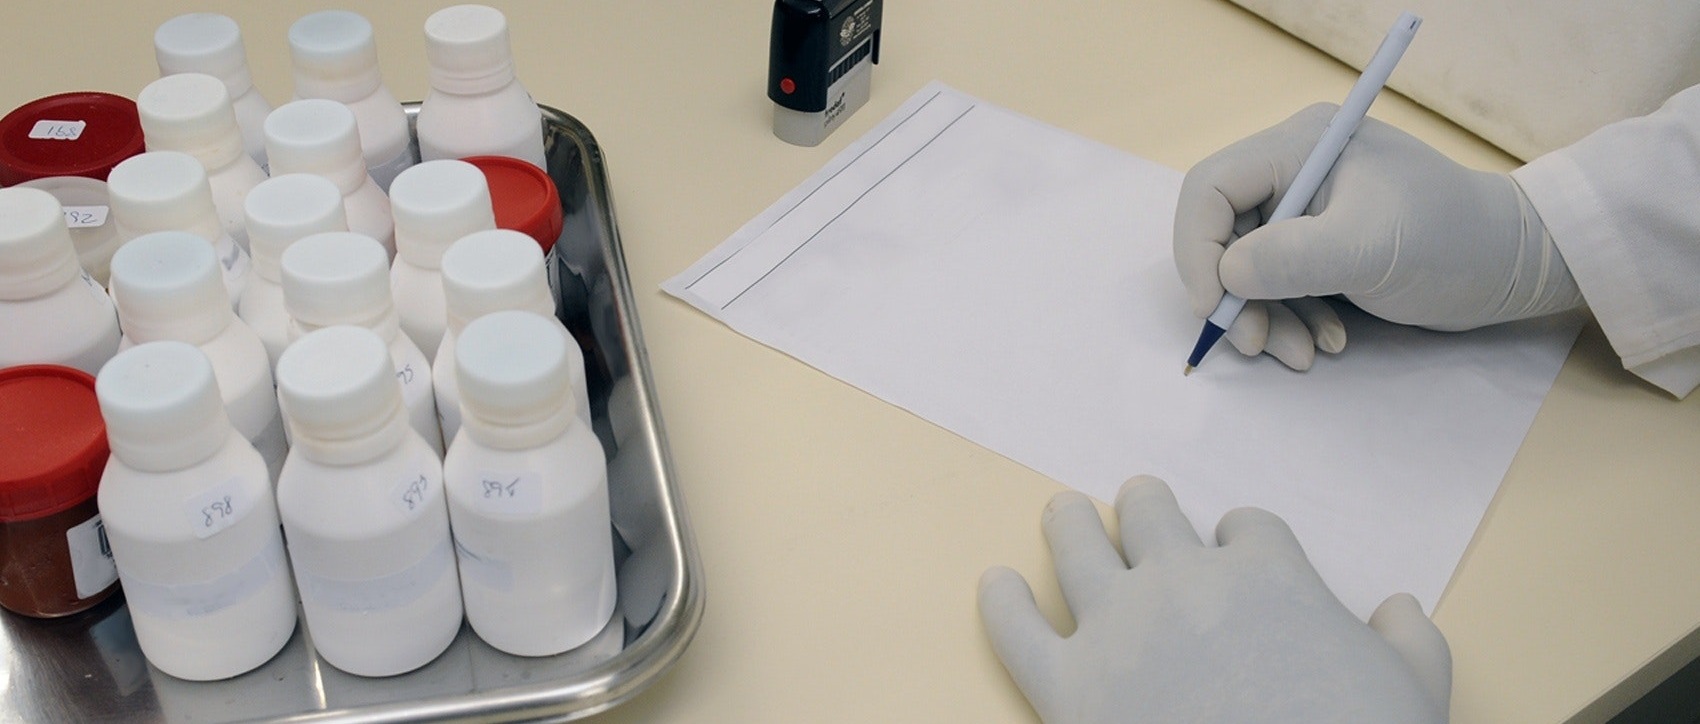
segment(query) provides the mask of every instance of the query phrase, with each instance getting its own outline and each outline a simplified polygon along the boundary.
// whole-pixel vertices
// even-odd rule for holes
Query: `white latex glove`
[[[1509,175],[1465,169],[1411,135],[1369,117],[1364,120],[1306,210],[1306,216],[1263,226],[1332,116],[1336,106],[1320,103],[1204,159],[1186,174],[1177,206],[1173,245],[1176,264],[1197,316],[1204,318],[1215,308],[1225,289],[1247,300],[1287,300],[1286,304],[1249,304],[1225,337],[1248,356],[1266,351],[1294,369],[1308,369],[1317,349],[1332,353],[1343,349],[1347,335],[1337,315],[1318,296],[1341,295],[1366,311],[1389,321],[1451,331],[1561,312],[1581,306],[1580,292],[1534,208]]]
[[[1123,485],[1116,502],[1126,563],[1107,538],[1093,502],[1076,492],[1059,493],[1045,509],[1041,524],[1051,549],[1060,588],[1078,626],[1072,635],[1061,638],[1041,614],[1023,577],[1006,567],[990,568],[981,578],[978,599],[982,620],[997,655],[1042,719],[1051,724],[1262,722],[1326,723],[1339,722],[1445,722],[1449,704],[1451,662],[1445,640],[1409,594],[1394,595],[1381,605],[1365,626],[1338,601],[1314,571],[1286,523],[1267,511],[1245,507],[1224,515],[1217,528],[1218,547],[1203,546],[1166,484],[1154,478],[1136,478]]]

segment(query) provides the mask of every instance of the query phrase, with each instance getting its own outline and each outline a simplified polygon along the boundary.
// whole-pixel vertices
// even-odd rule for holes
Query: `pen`
[[[1411,41],[1422,20],[1408,11],[1400,15],[1324,130],[1316,145],[1301,166],[1293,181],[1265,223],[1273,223],[1298,217],[1309,204]],[[1188,359],[1184,373],[1188,375],[1199,365],[1206,354],[1232,324],[1245,305],[1246,300],[1225,292],[1219,304],[1206,320],[1197,342]]]

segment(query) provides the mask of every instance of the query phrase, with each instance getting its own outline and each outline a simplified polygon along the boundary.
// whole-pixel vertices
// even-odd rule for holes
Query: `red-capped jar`
[[[27,365],[0,370],[0,607],[32,617],[56,617],[77,613],[95,605],[118,590],[117,574],[97,509],[96,491],[110,453],[91,375],[75,369],[53,365]]]
[[[36,179],[60,176],[81,176],[104,181],[113,166],[144,151],[144,140],[135,101],[108,93],[88,91],[58,94],[37,99],[15,109],[0,119],[0,185],[10,186]]]
[[[475,156],[462,159],[480,169],[486,177],[492,201],[496,227],[523,232],[536,240],[546,255],[552,251],[563,230],[564,216],[557,188],[547,173],[529,162],[505,156]]]

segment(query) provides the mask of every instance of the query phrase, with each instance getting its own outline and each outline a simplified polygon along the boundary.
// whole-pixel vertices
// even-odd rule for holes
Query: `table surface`
[[[965,0],[886,3],[882,52],[869,103],[817,149],[794,148],[773,137],[764,89],[770,3],[513,0],[499,4],[511,17],[517,72],[535,97],[586,122],[606,150],[620,225],[667,433],[707,576],[708,608],[697,638],[667,676],[603,721],[1025,721],[1035,718],[985,642],[974,606],[975,581],[990,564],[1010,564],[1033,580],[1042,609],[1058,623],[1067,621],[1038,525],[1040,508],[1061,485],[743,336],[658,291],[658,284],[689,265],[934,78],[1056,126],[1180,169],[1314,101],[1341,99],[1356,73],[1224,0],[1083,0],[1065,3]],[[1435,614],[1454,655],[1454,722],[1602,721],[1700,651],[1700,395],[1681,404],[1624,372],[1597,327],[1588,327],[1562,370]],[[8,108],[50,93],[94,88],[133,97],[154,75],[151,29],[178,12],[210,9],[241,23],[256,84],[276,104],[289,99],[286,27],[324,2],[10,0],[0,39],[0,104]],[[424,96],[422,20],[441,3],[344,1],[374,21],[385,80],[400,99]],[[1508,171],[1517,161],[1402,97],[1387,93],[1372,111],[1474,168]]]

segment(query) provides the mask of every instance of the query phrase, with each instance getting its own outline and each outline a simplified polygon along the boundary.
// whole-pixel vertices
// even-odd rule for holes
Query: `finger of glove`
[[[1225,333],[1224,338],[1240,353],[1249,357],[1254,357],[1262,353],[1268,341],[1269,325],[1268,302],[1249,302],[1242,310],[1233,323]]]
[[[1129,566],[1138,566],[1141,562],[1158,559],[1185,550],[1201,548],[1202,543],[1191,523],[1180,509],[1171,489],[1163,480],[1147,476],[1139,476],[1125,482],[1117,495],[1116,503],[1122,546]]]
[[[1336,354],[1343,350],[1346,343],[1346,331],[1343,323],[1332,305],[1323,299],[1314,297],[1299,297],[1286,300],[1285,305],[1294,312],[1309,331],[1316,349],[1329,354]]]
[[[1418,601],[1410,594],[1400,593],[1389,597],[1377,608],[1368,621],[1369,626],[1380,634],[1412,668],[1432,699],[1443,712],[1449,707],[1452,667],[1449,647],[1443,635],[1428,616],[1424,614]]]
[[[1266,305],[1268,317],[1268,331],[1264,351],[1292,369],[1298,371],[1308,371],[1315,359],[1315,343],[1308,328],[1286,304],[1274,303]]]
[[[1173,244],[1175,260],[1196,316],[1206,317],[1221,298],[1223,288],[1217,267],[1226,246],[1266,216],[1259,208],[1271,208],[1285,192],[1334,111],[1334,105],[1317,104],[1303,110],[1279,124],[1227,146],[1193,166],[1184,177],[1176,208]]]
[[[1021,689],[1038,708],[1040,702],[1034,696],[1055,687],[1058,674],[1061,639],[1039,611],[1031,590],[1024,578],[1008,567],[996,566],[984,572],[979,581],[977,602],[983,626],[997,656]]]
[[[1288,556],[1304,557],[1302,547],[1288,524],[1278,516],[1266,510],[1253,507],[1241,507],[1229,511],[1219,520],[1215,533],[1218,545],[1224,547],[1245,545],[1258,550]]]
[[[1371,288],[1380,278],[1366,281],[1360,278],[1365,272],[1360,268],[1349,239],[1333,227],[1338,225],[1326,213],[1319,216],[1304,216],[1265,225],[1241,237],[1220,256],[1218,269],[1219,283],[1229,292],[1248,300],[1288,299],[1307,296],[1325,296]]]
[[[1051,551],[1060,589],[1066,602],[1077,618],[1084,609],[1100,599],[1115,574],[1127,571],[1126,565],[1110,541],[1094,504],[1087,496],[1071,491],[1056,494],[1047,506],[1041,519],[1042,527]]]

